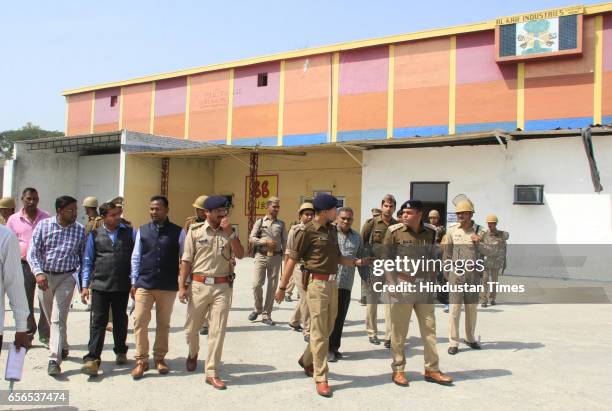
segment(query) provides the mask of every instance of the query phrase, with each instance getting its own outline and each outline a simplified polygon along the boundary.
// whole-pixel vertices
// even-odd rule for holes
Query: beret
[[[319,211],[329,210],[337,207],[337,202],[338,202],[337,198],[331,195],[327,194],[319,194],[314,198],[313,202],[314,210]]]
[[[400,212],[405,209],[412,209],[421,210],[423,209],[423,205],[421,201],[420,200],[412,199],[413,200],[408,200],[406,201],[401,205],[399,210]]]
[[[219,208],[225,208],[229,207],[228,201],[227,197],[222,196],[218,195],[212,195],[214,196],[209,196],[204,202],[204,208],[208,210],[213,210]]]

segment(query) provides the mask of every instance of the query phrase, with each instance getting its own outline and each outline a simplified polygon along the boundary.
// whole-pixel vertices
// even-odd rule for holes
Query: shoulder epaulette
[[[393,232],[403,227],[403,223],[399,223],[392,225],[388,227],[388,230],[391,232]]]

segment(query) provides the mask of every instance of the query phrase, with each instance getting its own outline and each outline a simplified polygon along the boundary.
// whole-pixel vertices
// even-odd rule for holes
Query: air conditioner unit
[[[543,205],[543,185],[514,185],[514,204],[523,205]]]

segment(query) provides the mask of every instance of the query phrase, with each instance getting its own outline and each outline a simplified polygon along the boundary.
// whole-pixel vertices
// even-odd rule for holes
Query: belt
[[[337,274],[323,274],[313,273],[312,272],[311,277],[313,280],[328,281],[332,281],[336,280]]]
[[[57,271],[43,270],[43,273],[51,275],[59,275],[63,274],[72,273],[76,271],[76,269],[69,269],[71,270],[63,271]]]
[[[210,285],[213,284],[217,284],[226,283],[230,282],[229,276],[217,277],[204,276],[202,275],[196,274],[192,274],[192,280],[195,281],[206,284]]]
[[[267,256],[267,251],[257,251],[257,253],[262,255]],[[277,251],[273,252],[273,255],[283,255],[283,252],[281,251]]]

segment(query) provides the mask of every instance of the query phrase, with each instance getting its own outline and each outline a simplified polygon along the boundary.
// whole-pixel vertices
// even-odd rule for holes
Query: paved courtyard
[[[369,343],[364,330],[365,308],[358,303],[359,285],[356,280],[341,349],[345,356],[343,360],[330,364],[330,384],[335,392],[332,399],[316,396],[312,379],[306,378],[296,362],[304,348],[302,336],[288,328],[287,322],[296,303],[283,303],[274,313],[275,327],[249,322],[247,316],[251,310],[252,259],[239,262],[232,310],[230,314],[220,377],[228,383],[227,391],[217,391],[204,383],[203,368],[207,337],[203,337],[197,373],[186,373],[185,362],[187,350],[183,329],[186,306],[177,302],[172,317],[168,363],[172,371],[166,377],[149,370],[141,381],[133,381],[129,374],[133,365],[134,341],[132,333],[128,336],[130,365],[115,366],[111,333],[107,335],[100,376],[91,379],[80,373],[81,359],[86,352],[89,314],[80,303],[70,312],[68,330],[71,347],[69,358],[62,365],[63,374],[57,380],[46,375],[47,350],[38,343],[27,355],[23,381],[16,384],[18,390],[65,389],[70,390],[70,408],[83,410],[138,409],[332,409],[527,409],[609,409],[612,398],[612,305],[501,305],[479,309],[477,331],[483,346],[482,351],[473,351],[463,344],[457,356],[448,356],[448,317],[438,305],[436,309],[438,344],[441,369],[455,379],[455,386],[445,387],[423,381],[423,349],[418,332],[417,318],[412,318],[407,345],[407,373],[411,387],[402,388],[390,383],[390,353],[382,345],[374,346]],[[4,374],[8,342],[12,340],[14,323],[7,303],[5,341],[0,359],[0,373]],[[379,307],[379,329],[384,331],[383,308]],[[7,389],[8,383],[0,381],[1,389]]]

